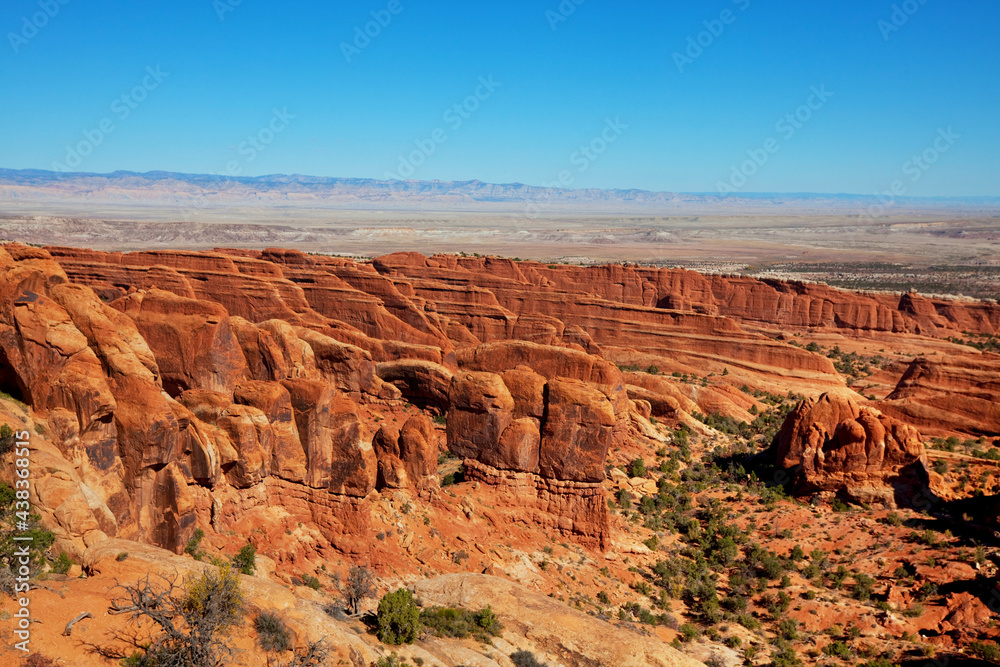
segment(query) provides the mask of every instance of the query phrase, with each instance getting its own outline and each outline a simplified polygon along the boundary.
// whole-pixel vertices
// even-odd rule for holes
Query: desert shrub
[[[405,589],[399,589],[384,596],[378,605],[377,618],[377,636],[383,643],[395,645],[411,643],[415,640],[420,629],[420,611],[416,604],[412,592]]]
[[[375,596],[374,573],[365,566],[351,566],[340,590],[347,607],[355,614],[359,613],[360,604],[366,599]]]
[[[735,593],[732,593],[721,601],[722,607],[727,611],[737,613],[741,613],[746,611],[748,605],[747,596]]]
[[[465,638],[471,635],[483,642],[487,641],[489,636],[499,636],[502,628],[490,606],[478,611],[442,607],[438,607],[422,610],[419,617],[421,625],[435,632],[437,636],[446,637]]]
[[[791,641],[798,639],[798,622],[792,619],[783,619],[778,624],[778,633],[782,638]]]
[[[463,468],[461,468],[453,473],[449,473],[443,476],[441,482],[441,486],[444,487],[461,483],[465,481],[465,473]]]
[[[204,552],[201,550],[200,545],[205,536],[204,532],[201,528],[197,528],[188,542],[184,551],[197,560],[202,560],[204,556]]]
[[[401,667],[407,664],[405,658],[400,658],[394,651],[391,655],[382,657],[371,663],[371,667]]]
[[[14,449],[16,442],[15,431],[6,424],[2,424],[0,427],[0,456],[7,454]]]
[[[23,663],[23,667],[57,667],[56,661],[49,657],[39,653],[33,653],[26,658]]]
[[[312,575],[308,575],[303,578],[304,585],[314,590],[319,590],[321,587],[321,582],[316,576]]]
[[[17,497],[15,489],[4,482],[0,482],[0,569],[5,568],[12,572],[16,571],[15,553],[26,544],[28,547],[30,563],[33,571],[37,571],[45,562],[45,554],[55,541],[55,535],[39,526],[40,516],[17,510]],[[18,541],[14,537],[27,537],[31,540]],[[28,530],[23,530],[22,522],[27,522]]]
[[[886,524],[897,527],[902,525],[903,521],[901,516],[898,513],[893,511],[888,513],[885,518],[884,521]]]
[[[939,589],[938,585],[932,582],[924,582],[918,590],[916,596],[918,600],[922,602],[933,596],[937,595]]]
[[[994,662],[1000,661],[1000,648],[996,643],[975,641],[969,645],[969,649],[972,654],[984,660]]]
[[[645,477],[647,474],[647,468],[644,459],[640,458],[636,458],[629,463],[628,470],[630,477]]]
[[[232,560],[232,566],[245,575],[252,576],[255,571],[255,564],[256,550],[254,546],[249,543],[242,547]]]
[[[509,656],[515,667],[547,667],[546,663],[539,662],[536,658],[533,653],[523,650],[513,653]]]
[[[803,663],[798,657],[793,647],[785,642],[783,642],[777,647],[778,649],[772,656],[772,663],[773,667],[800,667]]]
[[[157,583],[148,575],[134,585],[120,586],[125,595],[113,599],[110,614],[128,613],[130,622],[151,629],[148,641],[136,644],[137,650],[122,662],[129,667],[169,667],[212,666],[225,664],[233,651],[222,637],[226,630],[240,621],[242,616],[243,598],[238,574],[227,564],[220,568],[207,570],[200,575],[188,578],[181,585],[177,580],[160,577]]]
[[[73,564],[73,562],[69,555],[64,551],[53,561],[52,568],[52,572],[56,574],[66,575]]]
[[[836,657],[842,659],[847,660],[851,658],[852,652],[849,646],[844,641],[834,641],[823,648],[823,653],[832,657]]]
[[[875,581],[872,577],[859,573],[853,574],[854,583],[852,590],[852,594],[855,599],[865,602],[870,600],[871,598]]]
[[[679,630],[682,640],[686,642],[690,642],[699,636],[700,632],[696,626],[690,623],[685,623],[679,627]]]
[[[281,652],[289,650],[292,644],[289,629],[281,617],[271,612],[262,611],[255,618],[254,625],[257,635],[257,643],[264,651]]]

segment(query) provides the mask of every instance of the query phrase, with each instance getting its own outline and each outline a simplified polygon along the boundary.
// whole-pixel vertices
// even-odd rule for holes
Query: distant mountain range
[[[932,198],[905,197],[882,203],[876,196],[802,193],[791,194],[745,193],[725,196],[713,193],[679,193],[613,189],[550,189],[517,183],[493,184],[480,181],[393,181],[289,175],[250,177],[174,173],[159,171],[143,173],[120,171],[104,174],[0,169],[0,202],[78,202],[162,206],[237,206],[428,210],[519,210],[529,215],[570,212],[618,213],[641,212],[646,214],[803,212],[872,215],[910,211],[957,210],[967,214],[1000,214],[1000,197]]]

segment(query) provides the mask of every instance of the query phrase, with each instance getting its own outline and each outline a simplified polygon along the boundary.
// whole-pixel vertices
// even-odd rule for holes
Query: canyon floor
[[[998,660],[1000,456],[1000,306],[985,298],[997,294],[996,230],[990,218],[881,220],[877,232],[841,218],[707,219],[593,220],[593,232],[564,231],[557,219],[528,230],[480,219],[464,233],[442,216],[417,219],[407,232],[344,216],[341,225],[177,223],[11,214],[0,233],[21,241],[0,246],[0,422],[30,435],[33,507],[71,565],[66,574],[43,573],[32,595],[32,646],[61,665],[114,665],[93,647],[112,646],[126,619],[108,613],[110,589],[148,573],[198,573],[213,559],[228,561],[249,541],[258,553],[255,576],[246,576],[247,621],[231,634],[237,664],[269,665],[282,656],[259,651],[251,621],[257,609],[278,611],[302,643],[326,637],[335,663],[366,667],[394,653],[416,665],[521,665],[509,656],[525,650],[549,665],[796,665],[984,664]],[[382,645],[365,621],[340,614],[340,580],[354,564],[374,570],[377,590],[362,610],[371,613],[384,593],[409,586],[424,607],[493,608],[505,630],[487,642],[426,634],[404,647]],[[3,599],[1,661],[16,665],[14,601]],[[82,611],[94,614],[63,637],[63,626]],[[9,453],[0,479],[14,482]]]

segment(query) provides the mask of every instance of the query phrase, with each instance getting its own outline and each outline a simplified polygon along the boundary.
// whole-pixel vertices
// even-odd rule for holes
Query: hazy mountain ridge
[[[107,174],[0,169],[0,200],[48,200],[125,201],[171,203],[283,205],[300,202],[334,206],[360,205],[474,206],[513,206],[530,208],[573,207],[584,210],[611,207],[621,210],[634,208],[679,211],[687,208],[760,211],[764,209],[856,210],[860,215],[879,203],[878,197],[851,194],[773,193],[744,193],[728,196],[705,193],[654,192],[636,189],[551,189],[518,183],[494,184],[477,180],[461,181],[389,181],[360,178],[342,178],[276,174],[259,177],[191,174],[157,171],[142,173],[119,171]],[[890,208],[895,211],[904,208],[919,210],[946,208],[982,213],[985,208],[1000,213],[1000,197],[939,198],[897,198]]]

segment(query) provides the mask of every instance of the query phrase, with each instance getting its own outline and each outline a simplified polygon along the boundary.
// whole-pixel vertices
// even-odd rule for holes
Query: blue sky
[[[744,192],[842,192],[873,194],[900,182],[907,196],[1000,195],[1000,5],[993,0],[915,0],[893,1],[783,2],[760,0],[659,1],[557,0],[456,3],[404,0],[346,2],[233,0],[6,0],[0,8],[0,167],[49,169],[75,164],[78,171],[153,170],[251,175],[275,173],[530,183],[696,192],[715,192],[725,185]],[[370,42],[355,36],[377,17],[386,25],[368,25]]]

